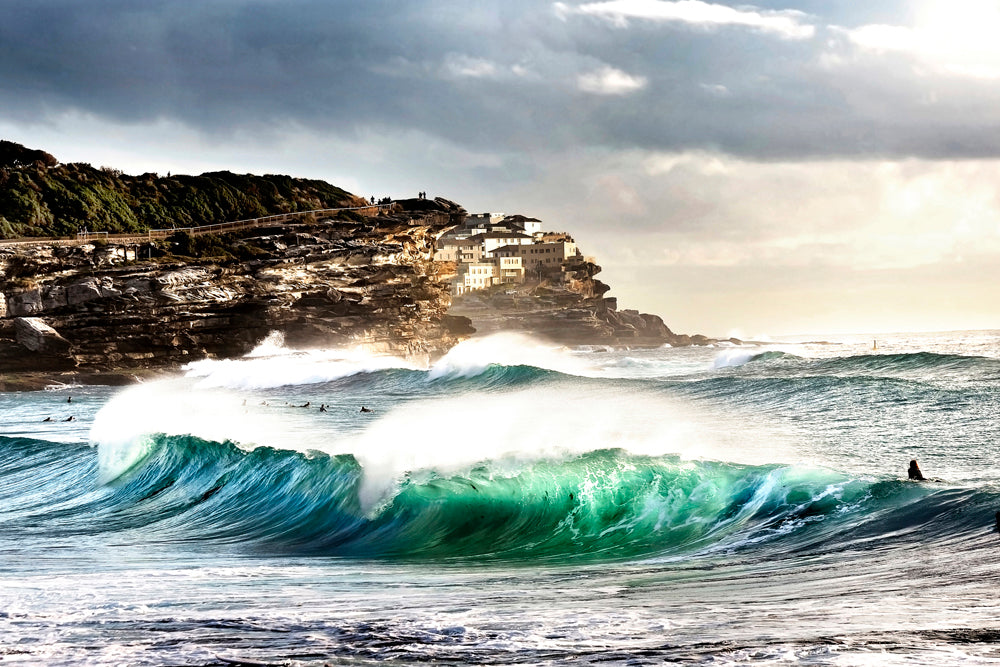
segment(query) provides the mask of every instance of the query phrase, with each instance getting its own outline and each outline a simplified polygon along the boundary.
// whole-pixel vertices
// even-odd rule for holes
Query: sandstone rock
[[[78,306],[89,301],[101,298],[102,294],[97,279],[90,278],[67,286],[65,290],[65,300],[67,306]]]
[[[44,288],[40,290],[42,302],[41,306],[42,312],[55,310],[66,306],[66,289],[59,285]]]
[[[142,257],[126,265],[113,259],[123,256],[112,248],[87,245],[14,249],[19,267],[30,267],[31,290],[13,279],[0,278],[0,292],[6,295],[0,315],[0,368],[12,371],[76,367],[79,373],[122,373],[180,365],[205,356],[228,357],[243,355],[273,331],[281,332],[289,344],[317,346],[356,345],[421,359],[437,358],[471,332],[467,318],[447,316],[454,266],[447,270],[426,261],[436,238],[455,224],[464,211],[432,203],[427,213],[401,208],[362,225],[341,220],[244,231],[225,237],[248,261],[201,259],[165,264],[163,258]],[[28,321],[46,312],[47,323],[59,331],[49,331]],[[36,355],[24,354],[26,345],[47,352]],[[26,320],[15,327],[13,316]]]
[[[551,276],[540,282],[520,285],[516,288],[497,293],[475,292],[456,298],[449,314],[467,316],[478,335],[507,331],[518,331],[567,345],[619,345],[657,347],[666,344],[677,346],[712,343],[712,338],[675,335],[660,317],[631,310],[617,311],[617,298],[604,296],[610,287],[594,278],[601,270],[599,266],[579,256],[566,261],[564,274]]]
[[[15,294],[10,294],[7,299],[9,314],[16,317],[37,315],[43,311],[41,290],[34,289]]]
[[[72,345],[42,319],[33,317],[18,317],[14,321],[16,341],[32,352],[55,355],[68,354]]]

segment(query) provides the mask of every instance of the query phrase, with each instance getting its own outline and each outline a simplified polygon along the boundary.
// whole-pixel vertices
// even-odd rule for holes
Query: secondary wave
[[[1000,371],[1000,359],[986,357],[936,353],[927,351],[892,354],[868,354],[823,358],[807,358],[782,350],[753,350],[731,349],[719,354],[713,362],[713,367],[717,369],[748,366],[775,368],[781,367],[796,371],[820,374],[884,374],[920,372],[924,373],[953,371],[974,374],[978,371],[992,374],[994,380]]]
[[[476,377],[499,367],[535,368],[539,371],[581,376],[593,376],[596,372],[581,360],[563,352],[563,348],[544,343],[519,334],[504,333],[465,341],[456,346],[430,367],[424,367],[410,360],[389,356],[371,354],[360,348],[319,349],[301,350],[285,348],[280,334],[271,334],[243,358],[222,360],[208,359],[190,363],[184,367],[187,377],[197,379],[197,388],[220,388],[238,390],[254,390],[325,383],[355,376],[395,370],[422,371],[424,379],[431,381]]]

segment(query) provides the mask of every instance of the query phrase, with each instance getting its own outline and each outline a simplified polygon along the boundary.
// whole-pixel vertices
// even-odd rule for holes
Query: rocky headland
[[[441,199],[401,201],[370,216],[350,215],[199,237],[181,233],[160,242],[138,239],[91,243],[0,244],[0,389],[29,388],[57,381],[124,383],[153,370],[174,368],[203,357],[228,358],[245,354],[272,332],[280,332],[289,346],[299,348],[345,345],[359,346],[375,352],[426,360],[436,358],[473,332],[467,319],[449,314],[450,267],[430,260],[435,239],[465,212],[457,204]]]
[[[450,313],[468,318],[479,335],[508,331],[515,331],[565,345],[594,345],[644,347],[705,345],[717,341],[700,335],[675,334],[663,321],[661,317],[628,309],[617,310],[617,298],[604,296],[611,288],[594,277],[602,270],[600,266],[582,256],[565,259],[562,272],[552,272],[540,280],[531,280],[515,285],[503,285],[454,297]]]
[[[227,358],[245,355],[272,332],[280,332],[291,348],[359,346],[373,352],[431,362],[466,337],[513,330],[567,345],[675,346],[710,343],[708,337],[674,334],[658,316],[617,309],[616,300],[605,296],[610,288],[595,278],[601,267],[581,255],[564,260],[561,269],[515,285],[500,285],[452,298],[458,268],[454,262],[434,260],[437,241],[466,220],[466,210],[450,200],[419,198],[376,204],[320,181],[220,172],[198,176],[126,176],[114,170],[82,164],[61,165],[47,153],[0,141],[0,390],[33,389],[57,382],[124,383],[205,357]]]

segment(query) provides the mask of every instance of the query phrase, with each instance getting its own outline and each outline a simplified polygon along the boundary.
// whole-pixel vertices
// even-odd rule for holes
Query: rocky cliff
[[[704,345],[715,341],[704,336],[673,333],[659,316],[641,313],[635,310],[617,310],[617,299],[604,297],[610,287],[595,278],[602,267],[580,256],[564,261],[563,271],[553,271],[541,280],[477,291],[455,298],[450,313],[469,318],[478,335],[507,331],[516,331],[566,345],[602,345],[644,347]]]
[[[451,202],[442,199],[402,201],[376,216],[364,218],[357,215],[247,230],[218,237],[191,237],[183,233],[159,243],[140,239],[111,243],[0,245],[0,388],[12,386],[12,374],[43,373],[46,380],[60,373],[73,373],[88,381],[111,381],[150,369],[171,368],[205,356],[230,357],[245,354],[273,330],[283,333],[288,344],[295,347],[350,345],[425,360],[436,358],[473,330],[465,318],[448,313],[453,265],[431,262],[435,239],[465,216],[463,208]]]
[[[257,176],[218,172],[193,176],[126,175],[112,168],[60,163],[51,154],[0,140],[0,389],[31,388],[71,376],[85,382],[130,381],[137,375],[207,357],[242,356],[273,331],[280,332],[291,347],[361,346],[370,350],[428,361],[443,354],[465,336],[514,330],[570,345],[593,344],[644,346],[705,344],[706,337],[674,334],[658,316],[617,309],[616,300],[604,297],[609,288],[595,278],[601,268],[580,256],[526,284],[499,286],[450,300],[453,263],[431,261],[437,239],[466,218],[463,208],[448,200],[411,199],[380,208],[328,183],[275,175]],[[222,227],[241,230],[215,236],[196,230],[162,239],[163,230],[233,222]],[[318,220],[309,210],[366,207]],[[96,233],[122,235],[109,241],[85,242]],[[30,242],[2,240],[25,236],[64,237]]]

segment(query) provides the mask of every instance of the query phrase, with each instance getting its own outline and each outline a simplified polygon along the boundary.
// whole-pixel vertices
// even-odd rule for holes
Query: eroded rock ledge
[[[89,381],[111,381],[152,369],[174,368],[198,358],[243,356],[272,331],[281,331],[290,347],[358,345],[371,351],[427,360],[435,359],[473,331],[467,319],[449,314],[451,266],[431,261],[435,239],[461,219],[465,211],[452,201],[405,200],[377,217],[321,220],[314,223],[250,230],[214,239],[226,256],[172,257],[171,246],[138,241],[130,244],[0,246],[0,389],[12,387],[12,375],[73,373]],[[174,238],[173,250],[197,240]]]
[[[515,331],[566,345],[601,345],[635,347],[645,347],[705,345],[719,341],[704,336],[673,333],[659,316],[626,309],[617,310],[617,299],[604,296],[611,288],[594,277],[602,270],[597,264],[581,256],[564,261],[564,272],[553,273],[541,280],[514,285],[503,285],[454,298],[451,313],[469,318],[478,336],[503,331]],[[728,339],[734,343],[741,343],[736,339]]]

